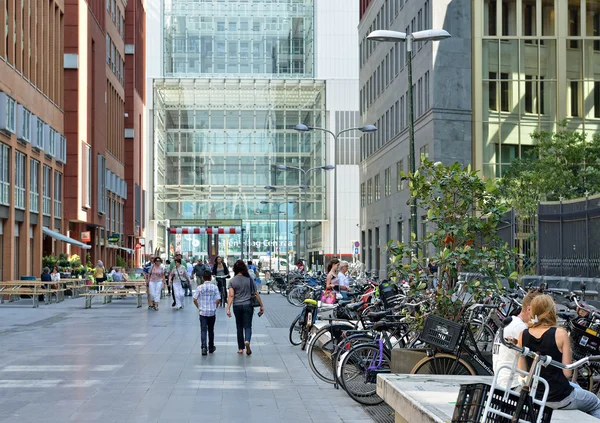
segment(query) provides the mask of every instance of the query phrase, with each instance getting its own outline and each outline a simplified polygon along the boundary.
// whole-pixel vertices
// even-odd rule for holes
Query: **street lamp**
[[[407,54],[408,58],[407,62],[408,70],[408,90],[409,132],[409,173],[414,174],[416,170],[415,155],[414,128],[413,93],[412,84],[412,59],[413,43],[416,41],[433,41],[446,39],[452,37],[447,31],[440,29],[429,29],[408,34],[401,32],[386,30],[379,30],[371,32],[367,37],[368,40],[383,42],[398,42],[402,41],[407,43]],[[415,241],[418,241],[417,207],[416,198],[412,197],[410,206],[411,224],[411,230],[415,237]],[[415,247],[415,253],[418,258],[418,247]]]
[[[328,129],[310,126],[303,124],[297,124],[294,129],[299,132],[308,132],[314,130],[325,132],[333,136],[334,140],[334,162],[336,167],[338,164],[337,149],[339,136],[346,132],[357,130],[363,133],[371,133],[377,131],[377,126],[368,124],[361,127],[355,127],[342,130],[336,134]],[[333,233],[334,237],[333,242],[333,253],[335,257],[338,251],[337,248],[337,166],[334,170],[334,201],[333,224]]]
[[[334,165],[327,165],[315,167],[305,170],[299,167],[279,164],[274,167],[277,169],[283,171],[292,170],[296,170],[300,172],[301,176],[301,184],[299,187],[304,190],[309,188],[308,181],[308,174],[312,172],[321,170],[326,171],[332,170],[336,168]],[[308,254],[308,248],[307,233],[306,231],[307,227],[307,223],[306,212],[301,210],[301,206],[299,209],[302,213],[304,217],[304,236],[305,260],[307,260]]]

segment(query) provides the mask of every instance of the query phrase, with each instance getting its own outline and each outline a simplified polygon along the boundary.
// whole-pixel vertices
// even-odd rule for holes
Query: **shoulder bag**
[[[254,292],[252,294],[250,298],[250,304],[253,308],[260,307],[261,305],[257,297],[257,293],[255,285],[253,280],[251,279],[253,278],[249,278],[250,280],[250,282],[254,288]]]

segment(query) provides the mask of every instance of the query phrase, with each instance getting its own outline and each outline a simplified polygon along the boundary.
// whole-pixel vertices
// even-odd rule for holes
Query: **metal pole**
[[[280,270],[279,253],[279,212],[279,208],[280,204],[278,204],[277,219],[277,229],[276,233],[277,239],[276,238],[277,248],[277,268],[278,274]]]
[[[287,190],[286,192],[286,242],[285,246],[286,256],[286,273],[289,274],[289,264],[290,259],[289,252],[289,204],[287,200]]]
[[[333,257],[336,257],[338,252],[337,247],[337,187],[338,189],[337,181],[337,177],[338,157],[337,152],[338,140],[337,135],[334,135],[334,167],[335,165],[334,172],[334,202],[333,225],[333,229],[334,233],[333,240]]]
[[[413,39],[411,34],[406,40],[407,44],[408,62],[408,98],[409,106],[408,104],[409,118],[409,172],[414,175],[416,170],[415,151],[414,119],[412,80],[412,59]],[[415,197],[412,197],[410,203],[411,227],[412,233],[414,233],[415,247],[415,254],[418,259],[418,244],[415,242],[418,241],[417,205]]]
[[[244,233],[245,229],[243,228],[241,228],[241,260],[244,260]]]

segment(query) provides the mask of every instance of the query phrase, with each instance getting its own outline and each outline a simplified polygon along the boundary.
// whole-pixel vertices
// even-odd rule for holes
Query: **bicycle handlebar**
[[[600,355],[585,357],[570,364],[566,365],[560,362],[553,360],[551,356],[538,354],[525,347],[520,347],[514,343],[505,339],[503,333],[505,325],[506,327],[512,321],[512,317],[507,317],[503,323],[504,327],[500,328],[499,335],[502,344],[508,348],[518,352],[521,355],[534,359],[537,357],[544,367],[551,365],[558,368],[566,370],[572,370],[590,362],[596,361],[600,361]]]

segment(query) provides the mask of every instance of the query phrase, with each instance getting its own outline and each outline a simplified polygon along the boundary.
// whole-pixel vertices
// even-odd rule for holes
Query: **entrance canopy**
[[[53,231],[46,227],[43,227],[43,232],[44,234],[60,241],[68,243],[79,247],[85,249],[91,249],[91,246],[66,236],[57,232]]]
[[[238,234],[242,233],[242,227],[180,227],[176,228],[172,227],[168,229],[171,234]]]

